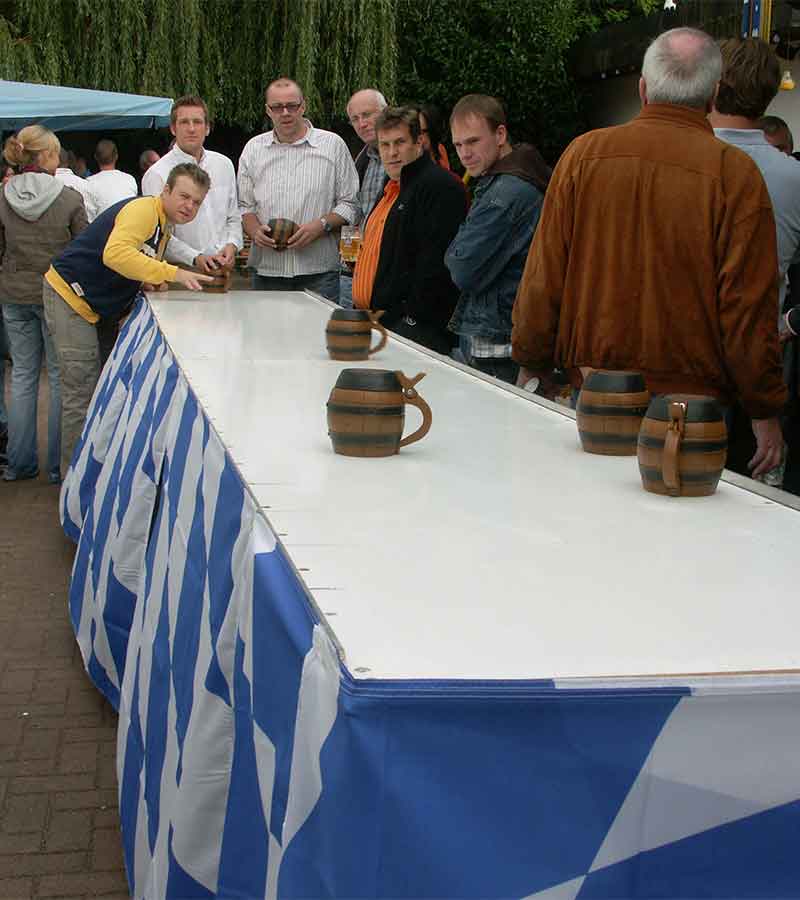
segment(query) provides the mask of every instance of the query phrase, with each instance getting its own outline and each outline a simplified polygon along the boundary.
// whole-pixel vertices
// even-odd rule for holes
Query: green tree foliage
[[[343,118],[348,96],[359,87],[378,86],[388,98],[438,103],[446,112],[465,92],[491,92],[506,102],[514,135],[535,140],[552,159],[580,128],[578,95],[565,63],[568,49],[583,32],[648,10],[660,0],[101,0],[0,0],[0,77],[172,97],[197,92],[206,98],[215,121],[253,131],[264,122],[264,85],[281,74],[293,77],[304,87],[311,119],[323,127]]]
[[[173,97],[196,92],[204,95],[217,121],[251,130],[264,121],[264,85],[281,74],[293,77],[305,88],[310,116],[322,126],[341,116],[354,85],[380,84],[394,94],[396,75],[395,0],[102,0],[0,0],[0,77],[14,79]]]
[[[653,13],[658,7],[663,4],[662,0],[589,0],[588,9],[592,28],[624,21],[633,16]]]
[[[578,38],[605,25],[652,12],[664,0],[448,0],[397,0],[399,57],[398,92],[402,100],[436,103],[447,113],[454,103],[467,92],[490,93],[500,98],[507,109],[511,131],[516,138],[535,142],[549,159],[554,160],[569,141],[584,128],[580,108],[580,91],[567,68],[567,51]]]
[[[566,67],[566,53],[572,42],[591,25],[586,0],[553,0],[534,2],[515,0],[466,0],[460,3],[443,3],[438,0],[398,0],[398,17],[403,26],[399,33],[399,93],[402,99],[433,102],[447,111],[460,96],[473,92],[493,94],[503,101],[507,109],[512,133],[516,138],[535,141],[551,159],[580,129],[578,93]]]

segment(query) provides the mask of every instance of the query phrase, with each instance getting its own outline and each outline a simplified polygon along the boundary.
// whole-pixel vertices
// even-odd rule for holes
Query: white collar
[[[206,156],[206,151],[204,147],[199,163],[194,156],[183,151],[176,143],[171,152],[178,159],[182,162],[192,163],[197,164],[202,163]]]
[[[304,118],[303,121],[306,126],[306,132],[302,137],[295,141],[285,144],[277,138],[274,128],[267,133],[267,143],[288,146],[297,146],[307,141],[312,146],[317,147],[319,142],[317,132],[310,120]]]

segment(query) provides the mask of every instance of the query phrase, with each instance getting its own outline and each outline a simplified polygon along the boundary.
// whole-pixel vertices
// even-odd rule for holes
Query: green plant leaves
[[[197,92],[207,100],[214,121],[252,131],[264,126],[264,87],[281,74],[296,79],[305,91],[309,115],[317,126],[326,127],[343,119],[348,98],[358,88],[376,86],[391,100],[436,103],[447,111],[461,95],[471,92],[493,93],[506,103],[513,136],[537,142],[551,160],[581,128],[577,90],[565,67],[566,51],[578,37],[609,22],[651,11],[660,0],[102,0],[0,0],[0,75],[4,78],[174,97]]]
[[[173,97],[196,92],[205,98],[215,121],[253,131],[264,123],[264,87],[281,74],[297,79],[305,93],[310,114],[317,125],[326,126],[343,117],[347,100],[357,86],[378,85],[389,97],[395,92],[397,56],[395,25],[396,0],[104,0],[103,4],[88,0],[0,0],[0,72],[3,78]]]

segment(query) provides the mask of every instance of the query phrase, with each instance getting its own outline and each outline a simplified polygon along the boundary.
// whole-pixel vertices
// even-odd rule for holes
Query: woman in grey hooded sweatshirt
[[[12,362],[11,401],[8,413],[8,462],[3,478],[8,481],[35,478],[39,471],[36,434],[38,389],[43,353],[46,357],[49,387],[47,474],[51,483],[60,484],[60,426],[61,404],[58,359],[44,319],[42,303],[42,278],[52,259],[88,224],[82,196],[53,177],[59,162],[60,142],[54,134],[42,126],[35,125],[24,128],[6,142],[3,153],[7,161],[22,170],[5,184],[0,192],[0,290],[5,328]]]

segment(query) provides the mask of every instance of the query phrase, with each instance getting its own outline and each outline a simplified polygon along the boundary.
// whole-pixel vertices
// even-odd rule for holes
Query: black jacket
[[[467,198],[465,190],[454,175],[435,164],[426,153],[418,159],[402,168],[400,182],[400,192],[388,216],[383,233],[381,249],[371,301],[371,308],[388,310],[381,322],[390,328],[405,315],[444,331],[455,307],[459,294],[444,263],[445,252],[467,213]]]

